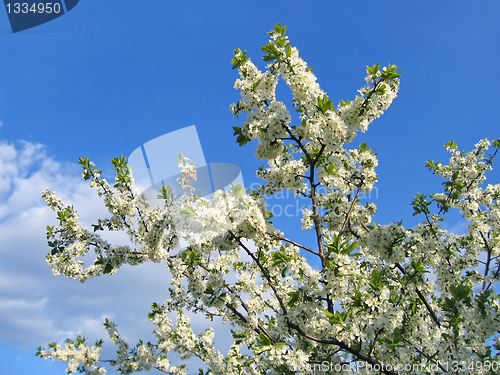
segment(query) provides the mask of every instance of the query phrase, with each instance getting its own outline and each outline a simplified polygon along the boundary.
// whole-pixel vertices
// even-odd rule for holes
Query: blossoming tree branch
[[[470,153],[459,151],[453,140],[444,146],[452,154],[448,165],[429,160],[426,166],[445,179],[443,192],[427,196],[419,194],[412,202],[415,212],[423,222],[410,230],[397,223],[377,225],[371,221],[377,207],[372,203],[360,203],[360,194],[370,191],[376,182],[377,156],[366,143],[351,149],[345,147],[388,108],[399,91],[399,74],[396,65],[368,67],[364,85],[353,100],[334,103],[320,87],[313,72],[285,34],[286,28],[278,24],[270,33],[269,43],[262,47],[266,69],[261,72],[241,50],[235,50],[233,69],[238,69],[240,78],[234,84],[243,97],[230,108],[237,117],[247,116],[242,126],[233,128],[240,146],[257,140],[256,157],[268,163],[256,173],[265,182],[249,194],[239,185],[233,185],[231,191],[217,191],[209,200],[195,195],[190,183],[197,178],[194,163],[179,155],[183,195],[175,196],[167,185],[159,193],[165,204],[153,208],[135,188],[131,170],[123,157],[112,160],[117,176],[111,185],[88,158],[80,159],[84,177],[102,196],[111,216],[97,221],[91,231],[80,226],[77,212],[48,190],[42,196],[57,215],[59,225],[46,228],[51,251],[46,258],[54,273],[81,281],[105,274],[114,274],[124,263],[135,267],[146,262],[165,262],[171,275],[170,300],[153,304],[149,317],[155,329],[156,342],[141,342],[132,347],[123,340],[113,322],[106,321],[105,328],[118,349],[115,359],[100,359],[102,340],[90,345],[82,336],[61,344],[54,342],[37,352],[40,357],[68,362],[68,373],[106,374],[103,362],[112,363],[124,374],[154,368],[166,374],[187,374],[186,366],[171,363],[169,353],[178,352],[183,360],[195,355],[208,366],[198,374],[314,374],[329,373],[382,374],[413,373],[456,373],[493,374],[499,363],[499,296],[495,288],[500,274],[500,185],[484,185],[500,141],[481,140]],[[302,210],[302,229],[314,232],[315,246],[306,246],[272,225],[263,197],[285,189],[310,200],[310,208]],[[232,345],[227,353],[221,353],[215,346],[213,328],[196,335],[192,330],[188,313],[202,314],[209,320],[217,319],[232,326]],[[444,217],[452,209],[458,209],[469,223],[466,234],[456,235],[441,228]],[[297,119],[293,119],[286,105],[276,98],[275,88],[280,78],[291,88]],[[127,231],[133,246],[116,246],[102,239],[100,231]],[[90,252],[96,253],[93,265],[85,266],[82,258]],[[181,237],[189,246],[179,251]]]

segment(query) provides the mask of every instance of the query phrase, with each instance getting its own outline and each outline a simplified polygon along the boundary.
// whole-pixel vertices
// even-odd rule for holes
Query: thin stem
[[[287,310],[271,278],[269,274],[262,264],[248,248],[242,243],[240,238],[231,231],[229,231],[232,237],[237,240],[238,244],[243,248],[252,259],[259,268],[273,291],[285,315],[287,314]]]
[[[282,240],[305,250],[309,252],[318,256],[320,255],[318,252],[311,249],[294,241],[284,237],[268,231],[266,231],[266,234],[270,235],[280,240]]]
[[[425,296],[421,293],[417,286],[415,284],[415,290],[420,300],[422,301],[430,315],[435,324],[440,327],[441,325],[438,318],[437,317],[431,307],[426,300]],[[400,270],[403,275],[406,275],[405,269],[398,263],[395,263],[396,267]]]

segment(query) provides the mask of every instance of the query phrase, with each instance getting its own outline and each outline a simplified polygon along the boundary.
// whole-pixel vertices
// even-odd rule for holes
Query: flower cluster
[[[168,186],[163,186],[159,196],[164,202],[163,207],[153,207],[136,191],[130,169],[123,158],[112,159],[116,174],[115,185],[109,184],[87,158],[80,160],[84,176],[103,198],[111,216],[93,225],[93,233],[80,226],[76,210],[66,205],[50,190],[42,196],[57,214],[59,226],[46,228],[51,251],[47,259],[54,273],[81,280],[117,271],[122,264],[137,265],[147,261],[164,262],[171,275],[170,298],[162,304],[153,304],[149,317],[155,327],[156,341],[129,346],[118,333],[115,324],[106,320],[105,327],[118,352],[112,362],[123,374],[155,368],[167,374],[188,374],[184,365],[172,365],[172,351],[185,360],[195,355],[209,367],[208,374],[326,374],[332,367],[346,374],[370,374],[378,373],[391,374],[412,364],[411,373],[422,374],[421,369],[434,368],[443,373],[455,373],[448,363],[499,363],[500,297],[495,288],[500,277],[500,185],[484,185],[500,141],[481,140],[470,153],[461,152],[453,141],[444,145],[452,155],[448,165],[428,160],[427,167],[444,178],[444,192],[427,196],[419,193],[412,202],[416,214],[424,219],[414,228],[404,228],[401,222],[384,225],[374,224],[375,204],[361,201],[360,194],[370,191],[376,182],[377,155],[365,142],[352,150],[344,147],[390,106],[398,91],[400,75],[393,64],[381,69],[379,64],[367,68],[366,84],[353,100],[335,105],[320,87],[313,72],[290,44],[284,27],[278,24],[270,33],[270,41],[263,47],[266,70],[261,72],[241,50],[235,50],[233,65],[240,73],[235,85],[243,97],[230,107],[235,115],[248,114],[241,127],[233,127],[239,145],[257,140],[256,157],[268,161],[257,173],[265,182],[249,194],[240,185],[232,185],[231,191],[217,191],[209,200],[194,195],[191,183],[197,177],[194,163],[179,155],[181,196],[175,196]],[[310,200],[310,208],[303,209],[302,228],[313,232],[315,245],[303,245],[274,228],[262,197],[285,189]],[[105,369],[98,367],[100,342],[90,348],[81,337],[76,342],[68,341],[64,347],[54,343],[39,351],[40,357],[68,361],[68,372],[80,371],[87,374],[105,374]],[[232,345],[225,355],[215,348],[216,332],[211,328],[197,335],[191,329],[190,312],[232,324]],[[441,228],[445,216],[451,209],[457,209],[469,223],[467,233],[458,236]],[[283,102],[276,100],[276,86],[280,78],[290,87],[298,117],[294,119]],[[133,247],[111,245],[99,236],[100,230],[127,231]],[[92,249],[96,254],[95,263],[85,268],[82,259]],[[463,373],[488,374],[491,366],[477,366]],[[187,248],[179,249],[180,239],[187,242]]]
[[[42,358],[68,362],[68,366],[67,373],[70,374],[78,372],[93,375],[101,375],[106,373],[105,369],[97,365],[101,350],[102,341],[95,342],[95,346],[90,347],[86,344],[86,340],[79,335],[75,341],[67,339],[63,347],[55,342],[49,344],[47,350],[39,347],[36,356],[40,356]]]

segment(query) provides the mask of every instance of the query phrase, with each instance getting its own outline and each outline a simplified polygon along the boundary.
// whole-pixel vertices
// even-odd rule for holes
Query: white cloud
[[[140,339],[153,340],[153,327],[147,318],[152,302],[162,302],[168,298],[169,276],[164,264],[147,264],[136,267],[123,266],[114,276],[107,275],[81,283],[59,276],[55,277],[45,261],[45,256],[49,249],[46,243],[45,227],[56,223],[55,213],[45,206],[40,194],[48,187],[56,192],[64,201],[77,209],[81,222],[87,227],[99,217],[105,217],[107,213],[100,199],[81,177],[77,166],[62,164],[48,156],[42,145],[25,142],[14,144],[0,142],[0,333],[0,342],[24,349],[32,349],[55,340],[61,341],[81,334],[91,341],[102,338],[109,343],[109,339],[103,329],[102,324],[107,317],[116,323],[121,334],[133,345]],[[230,328],[218,323],[206,323],[201,319],[193,319],[193,329],[198,332],[212,324],[215,330],[228,333]],[[112,356],[116,348],[112,347],[106,351]],[[123,240],[123,236],[116,236],[119,240]]]

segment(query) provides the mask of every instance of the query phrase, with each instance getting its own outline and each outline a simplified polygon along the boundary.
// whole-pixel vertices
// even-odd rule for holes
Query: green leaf
[[[332,164],[328,166],[325,166],[325,171],[329,174],[335,174],[335,164]]]
[[[186,217],[194,216],[195,214],[195,210],[192,206],[186,205],[180,212]]]
[[[240,197],[244,195],[245,195],[246,189],[240,184],[242,183],[235,184],[237,183],[231,183],[231,195],[235,197]]]
[[[238,68],[243,65],[249,60],[246,55],[246,50],[242,52],[240,49],[235,49],[234,52],[235,57],[231,60],[232,64],[233,64],[232,69],[234,69]]]
[[[269,346],[271,345],[271,341],[268,336],[263,333],[260,333],[259,338],[260,336],[259,345],[262,346]]]
[[[295,292],[289,292],[288,294],[291,298],[288,303],[289,308],[290,307],[292,307],[297,303],[299,296],[299,292],[297,291],[293,291]]]
[[[326,314],[331,324],[343,324],[345,320],[349,317],[352,312],[342,312],[336,311],[333,313],[331,313],[326,310],[325,309],[325,314]]]
[[[237,135],[237,137],[236,142],[241,146],[245,145],[252,140],[251,139],[247,134],[242,133],[241,129],[242,128],[234,126],[236,127],[233,127],[234,132],[233,135]]]
[[[86,340],[85,338],[81,336],[77,336],[77,343],[78,345],[83,344],[84,344]]]
[[[242,331],[237,331],[231,330],[231,336],[236,339],[242,339],[246,338],[246,333]]]
[[[168,185],[166,185],[166,186],[162,184],[160,192],[161,194],[157,196],[158,199],[162,199],[166,200],[172,198],[173,198],[174,194],[170,186]]]
[[[435,170],[436,166],[434,161],[430,159],[429,159],[424,166],[424,167],[428,167],[431,171]]]
[[[263,79],[259,79],[259,80],[254,83],[253,82],[252,89],[254,91],[255,91],[259,85],[262,80]]]
[[[427,272],[422,264],[422,262],[423,261],[419,260],[418,261],[412,260],[412,264],[411,262],[412,267],[416,272],[421,273],[425,273]]]
[[[393,342],[397,344],[398,343],[401,341],[401,332],[400,328],[396,328],[394,332],[393,341]]]
[[[278,342],[273,345],[279,349],[282,349],[287,347],[287,344],[284,342]]]
[[[453,140],[451,141],[446,143],[444,147],[447,148],[455,149],[455,151],[458,147],[458,146]]]
[[[54,226],[51,226],[47,225],[46,228],[46,238],[48,239],[52,237],[53,236]]]
[[[397,72],[397,65],[392,65],[390,63],[388,67],[383,69],[382,74],[381,76],[383,80],[390,82],[392,82],[402,74]]]
[[[111,263],[107,263],[104,268],[103,273],[104,274],[109,274],[113,271],[113,267]]]
[[[283,38],[285,35],[286,31],[288,27],[289,26],[282,26],[281,24],[277,23],[274,28],[270,31],[269,30],[268,34],[271,35],[274,33],[280,34]]]
[[[358,245],[357,241],[354,241],[354,242],[350,244],[346,243],[343,244],[343,249],[341,253],[344,255],[356,256],[360,254],[352,254],[352,252],[356,250]]]
[[[332,111],[334,111],[334,104],[333,102],[329,100],[328,96],[325,93],[323,96],[318,97],[318,102],[316,106],[320,111],[324,113],[329,110]]]
[[[367,69],[367,73],[372,75],[377,73],[380,69],[380,63],[378,63],[371,67],[367,66],[366,65]]]
[[[428,207],[431,205],[431,202],[426,200],[426,195],[421,194],[417,192],[417,197],[415,197],[412,201],[412,203],[414,210],[413,216],[423,213],[429,216],[430,212],[430,211]]]
[[[263,60],[267,62],[277,60],[281,57],[281,53],[277,48],[272,42],[270,42],[266,45],[261,47],[262,52],[269,54],[266,56],[262,56]]]
[[[469,295],[471,288],[465,285],[461,285],[455,286],[456,285],[451,285],[450,290],[451,294],[458,300],[470,301]]]

